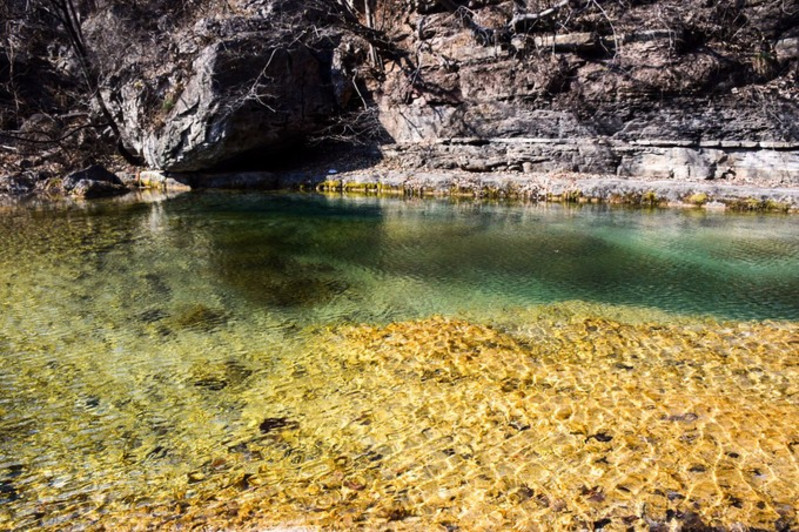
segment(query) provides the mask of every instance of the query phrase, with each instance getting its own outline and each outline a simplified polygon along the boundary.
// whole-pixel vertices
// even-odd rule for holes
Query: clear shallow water
[[[515,207],[423,201],[408,202],[340,199],[277,198],[267,205],[255,197],[241,197],[234,205],[209,201],[208,210],[222,219],[209,222],[208,233],[220,260],[213,262],[223,280],[245,298],[286,308],[324,303],[332,314],[341,314],[347,303],[338,298],[335,305],[327,305],[340,294],[365,298],[353,312],[365,313],[362,319],[410,317],[435,312],[480,311],[492,306],[525,305],[573,299],[650,307],[678,313],[703,313],[731,319],[799,319],[799,224],[794,218],[717,215],[693,212],[635,211],[596,207],[572,208],[557,206]],[[274,290],[288,272],[291,290]],[[306,293],[317,295],[317,301],[301,301]]]
[[[320,382],[326,375],[313,372],[341,356],[319,337],[359,350],[349,333],[329,339],[327,329],[345,324],[384,324],[441,315],[494,324],[540,341],[542,332],[528,329],[541,312],[553,321],[614,316],[629,321],[685,322],[685,315],[708,315],[718,319],[799,320],[799,221],[796,217],[717,214],[693,211],[642,211],[601,207],[523,206],[280,195],[203,194],[138,205],[96,204],[86,209],[5,209],[0,216],[0,527],[85,526],[113,514],[164,503],[190,506],[208,493],[265,481],[264,464],[316,465],[344,447],[311,451],[308,442],[328,435],[330,415],[347,416],[354,402],[340,395],[352,376],[335,363],[326,373],[343,382]],[[752,405],[766,400],[795,412],[795,389],[764,384]],[[767,374],[782,383],[796,346],[778,334],[772,346],[780,359]],[[257,438],[272,437],[272,431],[293,429],[310,432],[300,443],[267,446]],[[318,396],[296,395],[311,374]],[[419,428],[412,422],[393,430],[401,441]],[[754,330],[712,348],[707,352],[730,349]],[[380,385],[402,386],[388,369]],[[313,404],[321,418],[302,411],[302,403]],[[270,482],[289,484],[294,472]],[[426,401],[419,395],[405,407]],[[668,365],[650,370],[656,376]],[[364,439],[379,439],[367,430]]]

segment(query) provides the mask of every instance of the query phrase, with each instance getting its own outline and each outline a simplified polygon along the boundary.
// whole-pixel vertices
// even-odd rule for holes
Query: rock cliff
[[[339,110],[331,86],[331,57],[338,36],[326,28],[310,36],[311,24],[322,25],[325,21],[320,13],[299,12],[275,2],[260,11],[252,6],[220,18],[203,18],[167,37],[166,55],[170,60],[149,68],[141,68],[140,57],[129,58],[120,75],[120,84],[107,88],[105,97],[120,122],[125,143],[152,167],[177,172],[207,170],[249,155],[256,157],[256,164],[270,166],[269,157],[279,157],[279,152],[316,130]]]
[[[387,80],[377,88],[381,122],[396,143],[385,151],[408,164],[430,168],[456,168],[477,172],[489,170],[589,172],[676,179],[760,178],[785,183],[799,183],[799,121],[797,79],[799,2],[499,2],[483,1],[463,6],[437,2],[394,16],[392,34],[415,59],[414,77],[392,64],[387,69]]]
[[[230,0],[222,7],[210,1],[183,2],[179,8],[158,0],[135,3],[74,2],[81,15],[76,21],[80,46],[50,46],[50,58],[35,67],[76,83],[81,74],[94,81],[100,108],[112,124],[122,151],[147,166],[173,172],[211,171],[229,168],[272,169],[288,150],[310,139],[378,143],[384,157],[408,168],[519,172],[568,171],[683,180],[750,179],[779,184],[799,184],[799,0],[674,1],[663,0]],[[18,24],[2,46],[0,106],[9,115],[13,82],[19,84],[19,37],[27,26]],[[68,0],[36,0],[43,5],[74,4]],[[10,3],[20,21],[23,2]],[[27,121],[23,115],[14,132],[18,134]]]

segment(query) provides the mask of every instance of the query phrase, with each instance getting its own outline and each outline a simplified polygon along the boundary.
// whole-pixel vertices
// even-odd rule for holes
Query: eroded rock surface
[[[62,187],[68,194],[79,197],[92,198],[119,195],[129,192],[129,189],[125,186],[120,178],[103,167],[98,165],[94,165],[71,174],[64,179],[62,183]]]
[[[263,2],[260,10],[237,5],[233,15],[214,18],[201,18],[191,26],[183,27],[173,36],[167,36],[167,62],[144,69],[134,59],[121,70],[122,82],[105,94],[121,123],[126,143],[152,167],[172,171],[185,172],[211,169],[237,158],[254,157],[260,167],[270,167],[270,158],[280,158],[279,151],[317,129],[338,111],[330,81],[331,57],[337,38],[325,29],[313,36],[306,35],[312,24],[323,24],[324,15],[306,10],[301,2]]]
[[[404,47],[417,58],[413,83],[404,69],[388,66],[386,82],[380,87],[381,122],[396,143],[386,152],[403,164],[430,169],[459,169],[471,171],[572,171],[687,180],[719,179],[730,176],[771,180],[782,185],[799,183],[796,30],[799,2],[788,2],[789,6],[752,1],[729,4],[700,2],[641,2],[588,4],[577,2],[525,2],[483,1],[470,4],[470,11],[442,2],[427,3],[394,18],[395,35],[405,32]],[[527,17],[526,27],[512,24]]]
[[[33,132],[22,131],[38,107],[59,118],[47,140],[79,139],[82,130],[119,143],[126,158],[159,170],[179,173],[278,169],[293,149],[310,139],[381,144],[383,155],[406,168],[479,172],[572,172],[694,181],[734,178],[788,186],[799,184],[799,0],[721,2],[661,0],[654,1],[512,0],[366,0],[231,0],[223,4],[199,0],[176,7],[161,0],[119,4],[104,0],[78,5],[80,42],[70,47],[66,31],[36,32],[21,2],[14,0],[8,9],[18,17],[0,54],[0,126],[17,128],[3,149],[19,154],[19,134],[38,142],[45,129],[40,123]],[[83,127],[80,116],[57,112],[59,105],[91,107],[78,97],[85,77],[103,96],[93,104],[102,119],[94,129]],[[46,86],[56,85],[62,89],[35,99],[30,80],[15,72],[35,69]],[[36,177],[21,165],[4,182],[20,183],[19,175]],[[41,37],[27,49],[22,45],[27,34]],[[78,143],[82,150],[97,143],[88,136]]]

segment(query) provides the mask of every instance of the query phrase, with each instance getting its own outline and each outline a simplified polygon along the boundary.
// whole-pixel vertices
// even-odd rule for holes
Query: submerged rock
[[[297,251],[281,241],[272,234],[268,234],[257,240],[240,241],[231,247],[231,253],[217,255],[219,276],[246,298],[262,305],[284,308],[301,308],[324,304],[349,290],[350,284],[345,280],[337,277],[337,271],[324,264],[308,264],[298,260],[293,255]]]
[[[19,499],[19,494],[12,482],[7,480],[2,480],[4,481],[0,481],[0,503],[12,502]]]
[[[143,311],[137,314],[136,318],[140,321],[148,324],[157,322],[169,316],[163,309],[151,309],[149,310]]]
[[[286,417],[269,417],[264,419],[259,426],[259,430],[264,434],[268,434],[272,432],[284,429],[295,429],[299,427],[298,423]]]
[[[223,324],[228,320],[228,313],[222,309],[211,308],[202,304],[196,304],[184,309],[182,312],[172,315],[166,322],[178,328],[193,328],[197,329],[208,330]]]
[[[227,381],[212,377],[200,379],[194,382],[194,386],[201,388],[207,389],[213,391],[218,391],[223,389],[227,387],[228,385]]]
[[[195,387],[212,391],[219,391],[230,386],[238,386],[254,372],[236,360],[228,360],[223,363],[207,363],[197,366],[192,372],[192,382]]]
[[[260,293],[260,299],[271,305],[287,308],[300,307],[310,307],[328,302],[335,296],[344,292],[349,288],[349,284],[344,281],[328,281],[316,278],[297,278],[269,282],[264,285]]]

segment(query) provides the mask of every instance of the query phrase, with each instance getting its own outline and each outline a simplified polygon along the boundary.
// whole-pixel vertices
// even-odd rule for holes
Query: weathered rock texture
[[[340,110],[331,83],[332,55],[341,35],[324,27],[328,16],[301,2],[272,2],[230,3],[232,12],[185,22],[171,35],[163,36],[167,61],[142,68],[139,56],[124,58],[118,73],[120,82],[105,89],[105,97],[120,122],[126,144],[152,167],[173,171],[200,171],[231,163],[233,159],[252,157],[259,166],[269,166],[282,150],[324,126]],[[94,21],[98,32],[108,23],[106,13]]]
[[[71,174],[64,179],[62,183],[63,189],[70,195],[88,198],[93,198],[125,194],[129,191],[120,178],[106,169],[98,165],[94,165]]]
[[[466,7],[433,1],[393,16],[392,34],[415,61],[415,71],[388,65],[386,82],[377,88],[381,122],[396,142],[386,152],[404,163],[425,168],[454,168],[471,171],[572,171],[693,180],[733,177],[771,180],[777,183],[799,183],[799,109],[797,105],[797,47],[799,2],[742,1],[738,2],[512,2],[479,0]],[[559,4],[544,17],[535,15]]]
[[[30,88],[31,69],[47,71],[41,78],[71,89],[63,105],[82,105],[101,117],[94,130],[119,144],[129,161],[137,157],[147,166],[173,172],[205,172],[230,169],[275,170],[291,149],[311,138],[382,143],[383,155],[407,168],[521,172],[566,171],[680,180],[734,179],[793,185],[799,181],[799,0],[678,1],[661,0],[241,0],[170,3],[163,0],[73,2],[80,12],[78,45],[68,39],[52,45],[56,19],[46,33],[33,23],[8,24],[9,35],[0,45],[0,120],[3,128],[23,129],[39,105],[55,117],[61,96],[57,90]],[[24,22],[38,13],[25,6],[56,5],[71,0],[12,0],[4,9]],[[102,94],[99,100],[78,98],[82,76]]]
[[[129,162],[137,159],[146,166],[176,172],[192,172],[237,166],[268,169],[282,162],[288,150],[314,136],[332,136],[347,125],[336,122],[358,92],[362,103],[367,94],[356,71],[363,63],[366,44],[348,26],[365,31],[347,8],[325,0],[198,0],[176,3],[164,1],[117,2],[112,0],[11,0],[0,9],[0,23],[8,18],[9,38],[0,33],[0,156],[26,153],[16,159],[28,158],[27,167],[40,165],[34,157],[43,146],[65,148],[64,138],[75,138],[74,131],[98,131],[103,137],[101,142],[116,143]],[[57,118],[55,126],[44,132],[34,120],[35,132],[24,129],[38,113]],[[84,120],[70,123],[60,119],[69,113],[59,106],[77,108]],[[36,87],[36,80],[44,81],[45,87]]]

